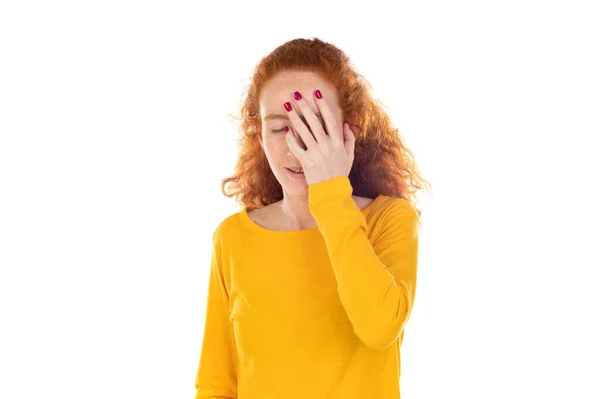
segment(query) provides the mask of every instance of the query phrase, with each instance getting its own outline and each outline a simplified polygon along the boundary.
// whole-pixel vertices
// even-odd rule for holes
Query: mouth
[[[304,177],[304,173],[303,171],[299,172],[297,172],[288,168],[285,168],[292,176],[297,177]]]

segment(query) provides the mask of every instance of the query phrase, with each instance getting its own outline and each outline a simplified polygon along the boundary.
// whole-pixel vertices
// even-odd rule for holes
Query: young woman
[[[223,180],[223,193],[229,197],[236,195],[244,209],[224,219],[214,232],[204,336],[195,383],[196,399],[221,398],[254,399],[305,399],[400,398],[400,346],[415,300],[420,212],[414,205],[416,191],[429,184],[419,176],[412,154],[405,146],[382,107],[370,94],[370,87],[352,67],[347,56],[337,47],[315,38],[290,40],[262,59],[255,70],[242,108],[240,152],[234,176]]]

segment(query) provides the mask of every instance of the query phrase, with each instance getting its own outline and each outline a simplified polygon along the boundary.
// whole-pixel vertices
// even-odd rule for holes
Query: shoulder
[[[417,212],[415,206],[409,201],[405,199],[392,197],[386,197],[390,199],[388,208],[390,212],[395,213],[409,214],[412,215],[417,216]]]
[[[241,210],[232,213],[223,219],[215,228],[213,234],[213,244],[221,243],[225,239],[229,242],[233,242],[234,243],[244,239],[243,233],[248,229],[242,227],[247,223],[246,218],[249,218],[259,225],[263,225],[269,221],[269,220],[276,219],[277,214],[278,202],[259,207],[243,205]],[[246,216],[242,214],[246,212]]]
[[[420,219],[415,206],[410,201],[400,198],[387,196],[383,195],[374,208],[372,217],[380,232],[391,231],[399,229],[406,231],[406,229],[416,234],[420,223]]]
[[[418,216],[415,206],[409,201],[405,199],[383,195],[381,197],[378,202],[374,208],[381,214],[386,215],[410,214],[414,216]]]
[[[224,238],[229,237],[242,229],[240,229],[241,219],[241,213],[244,212],[244,208],[242,210],[232,213],[227,216],[220,221],[214,229],[212,239],[214,246],[220,246]]]

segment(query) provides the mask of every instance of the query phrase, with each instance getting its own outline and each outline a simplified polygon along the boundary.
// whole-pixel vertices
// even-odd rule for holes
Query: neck
[[[284,198],[281,202],[281,213],[283,220],[281,221],[292,229],[297,230],[313,228],[317,227],[317,223],[310,211],[307,194],[299,195],[285,194]]]

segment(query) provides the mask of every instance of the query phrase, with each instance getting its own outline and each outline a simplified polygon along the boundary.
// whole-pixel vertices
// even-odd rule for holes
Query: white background
[[[0,398],[192,398],[203,330],[212,233],[221,220],[239,209],[234,200],[221,195],[221,180],[231,174],[236,156],[237,121],[226,116],[237,112],[243,89],[259,59],[289,39],[317,37],[343,48],[386,106],[434,192],[420,198],[424,225],[421,231],[417,298],[402,348],[402,398],[598,398],[600,370],[598,268],[599,214],[597,138],[600,131],[599,14],[591,1],[539,1],[299,2],[101,1],[12,1],[0,4]]]

